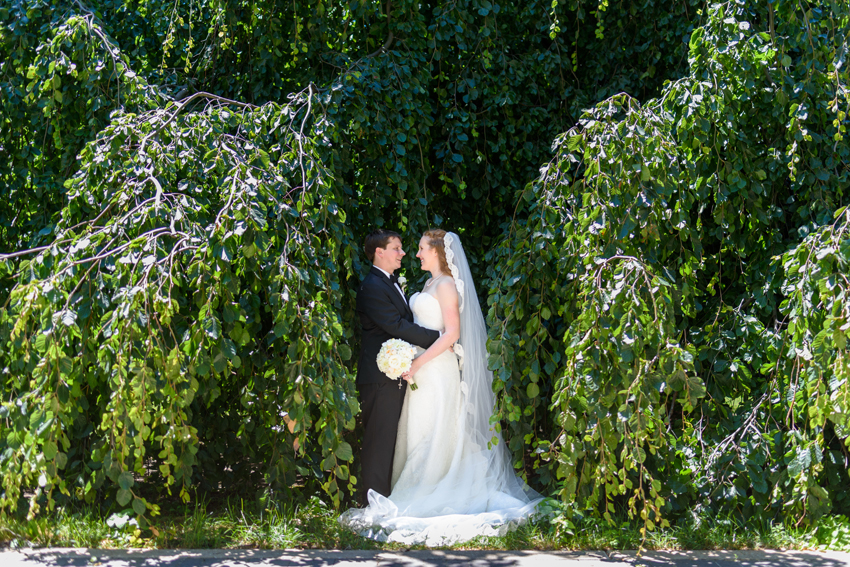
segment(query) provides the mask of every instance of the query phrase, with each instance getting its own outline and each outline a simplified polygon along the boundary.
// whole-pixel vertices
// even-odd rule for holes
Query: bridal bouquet
[[[416,348],[403,340],[397,339],[389,339],[383,343],[377,357],[377,361],[378,369],[387,375],[390,379],[400,380],[400,376],[411,368],[411,363],[416,354]],[[410,386],[413,391],[418,387],[411,382]],[[401,388],[401,382],[399,382],[399,388]]]

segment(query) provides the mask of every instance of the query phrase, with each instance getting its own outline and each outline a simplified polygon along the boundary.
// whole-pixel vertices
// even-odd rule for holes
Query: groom
[[[394,273],[400,266],[405,253],[402,248],[401,237],[395,232],[379,229],[368,235],[365,241],[365,253],[373,266],[363,281],[357,294],[356,309],[360,319],[362,331],[361,345],[356,382],[360,400],[364,430],[361,453],[361,496],[363,505],[367,505],[368,490],[372,489],[384,496],[389,496],[397,430],[407,384],[404,380],[392,380],[377,368],[377,356],[383,343],[391,338],[398,338],[426,349],[439,338],[439,331],[426,329],[413,323],[413,314]]]

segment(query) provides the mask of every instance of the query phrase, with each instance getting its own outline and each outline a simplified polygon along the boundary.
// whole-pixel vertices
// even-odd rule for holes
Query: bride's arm
[[[437,284],[436,295],[440,305],[445,329],[441,337],[436,341],[423,353],[412,362],[410,371],[403,375],[406,380],[415,374],[422,366],[450,348],[460,338],[460,317],[457,290],[453,279],[447,278]]]

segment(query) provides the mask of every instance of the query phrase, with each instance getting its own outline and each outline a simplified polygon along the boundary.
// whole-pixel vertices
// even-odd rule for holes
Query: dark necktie
[[[399,279],[397,278],[399,277],[394,274],[390,274],[389,279],[390,277],[390,282],[393,284],[398,284]]]

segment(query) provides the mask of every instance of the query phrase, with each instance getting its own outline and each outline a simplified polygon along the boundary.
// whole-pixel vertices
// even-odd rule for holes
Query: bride
[[[432,272],[422,291],[409,299],[415,322],[421,326],[444,332],[440,338],[414,360],[405,379],[417,385],[416,391],[408,387],[399,423],[393,468],[391,493],[388,498],[369,490],[367,508],[348,510],[338,521],[362,535],[381,541],[394,541],[406,544],[447,545],[482,535],[501,535],[533,514],[541,498],[516,476],[500,434],[490,424],[494,401],[491,372],[487,368],[486,329],[466,257],[457,235],[440,230],[429,230],[420,239],[418,254],[422,270]],[[453,352],[449,348],[456,341]]]

